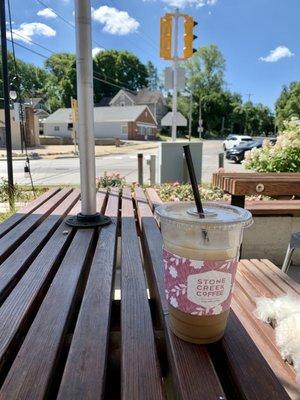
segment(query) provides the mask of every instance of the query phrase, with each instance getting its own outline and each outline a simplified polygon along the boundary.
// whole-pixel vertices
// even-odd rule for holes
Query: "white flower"
[[[201,269],[204,265],[204,261],[198,261],[194,260],[192,263],[192,267],[196,269]]]
[[[222,306],[220,305],[216,306],[215,306],[212,311],[213,315],[216,315],[222,313]]]
[[[177,273],[176,269],[172,266],[171,266],[169,270],[170,273],[173,278],[176,278],[178,274]]]
[[[170,299],[170,303],[173,307],[178,308],[178,303],[176,298],[175,297],[171,297]]]

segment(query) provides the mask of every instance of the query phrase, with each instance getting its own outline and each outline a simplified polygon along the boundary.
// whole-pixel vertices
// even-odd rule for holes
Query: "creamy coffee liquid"
[[[169,304],[170,322],[172,331],[179,337],[186,341],[199,344],[206,344],[214,342],[218,340],[223,336],[226,326],[227,320],[229,313],[229,309],[217,315],[201,316],[193,315],[184,312],[176,308]],[[204,261],[217,260],[223,260],[234,259],[237,255],[239,248],[233,248],[225,250],[205,251],[184,248],[167,243],[165,243],[164,248],[169,252],[188,259]]]
[[[223,336],[229,312],[232,291],[241,241],[244,227],[252,224],[251,214],[246,210],[218,203],[204,203],[205,218],[201,218],[193,213],[194,204],[190,203],[171,203],[160,206],[156,211],[160,221],[164,245],[163,253],[166,297],[169,304],[170,320],[170,326],[173,332],[182,339],[190,342],[203,344],[215,342]]]

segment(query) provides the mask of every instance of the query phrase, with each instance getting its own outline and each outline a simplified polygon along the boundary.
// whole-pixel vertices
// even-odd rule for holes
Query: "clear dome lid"
[[[221,227],[230,229],[237,225],[242,225],[242,227],[248,227],[253,223],[252,215],[248,210],[223,203],[213,202],[204,202],[203,205],[204,213],[202,218],[200,218],[193,202],[174,202],[172,203],[166,203],[156,208],[155,212],[159,218],[161,220],[180,223],[191,224],[200,224],[202,228],[212,229]]]

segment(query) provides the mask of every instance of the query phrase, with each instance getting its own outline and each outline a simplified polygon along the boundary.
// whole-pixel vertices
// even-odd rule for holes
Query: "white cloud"
[[[214,5],[216,4],[218,0],[161,0],[168,5],[173,7],[184,8],[188,6],[194,6],[198,8],[207,5]],[[157,1],[155,0],[143,0],[144,2],[151,1]]]
[[[38,16],[41,16],[47,18],[56,18],[57,16],[52,10],[51,8],[44,8],[46,9],[39,10],[37,13]]]
[[[56,35],[56,31],[54,29],[47,25],[42,23],[37,22],[33,22],[31,23],[22,23],[19,27],[12,30],[13,34],[14,40],[18,40],[29,44],[30,43],[30,39],[34,36],[41,36],[52,37]],[[8,32],[8,37],[10,37],[10,32]]]
[[[101,52],[105,50],[104,48],[96,47],[92,49],[92,54],[93,58],[98,52]]]
[[[268,55],[265,57],[260,57],[259,59],[260,61],[269,62],[276,62],[281,59],[294,56],[295,54],[291,52],[289,48],[285,46],[279,46],[275,49],[270,51],[269,55]]]
[[[118,35],[126,35],[136,31],[140,25],[138,21],[131,17],[129,15],[126,11],[121,11],[113,7],[109,7],[105,5],[100,7],[97,9],[92,9],[92,18],[97,21],[104,25],[103,30],[108,33]]]

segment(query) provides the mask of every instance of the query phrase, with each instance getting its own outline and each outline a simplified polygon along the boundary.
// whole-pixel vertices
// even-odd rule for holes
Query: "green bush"
[[[162,201],[166,202],[171,201],[194,201],[193,192],[190,184],[179,184],[177,181],[176,183],[170,184],[166,183],[155,187],[158,194]],[[203,186],[199,186],[201,193],[201,197],[204,201],[208,201],[221,200],[225,199],[223,193],[220,189],[212,187],[211,185],[205,184]]]
[[[9,199],[9,185],[7,180],[3,178],[0,178],[0,202],[7,202]],[[21,191],[18,185],[15,184],[13,189],[15,201],[19,199],[21,195]]]
[[[97,178],[96,183],[97,188],[114,187],[121,187],[125,186],[126,182],[125,178],[121,176],[119,175],[121,174],[116,174],[114,173],[109,175],[105,171],[103,177],[101,177]]]
[[[288,123],[286,123],[284,132],[278,136],[277,143],[273,146],[266,140],[261,149],[253,149],[249,152],[246,155],[244,164],[247,169],[253,170],[259,172],[300,172],[300,119],[294,118]]]

